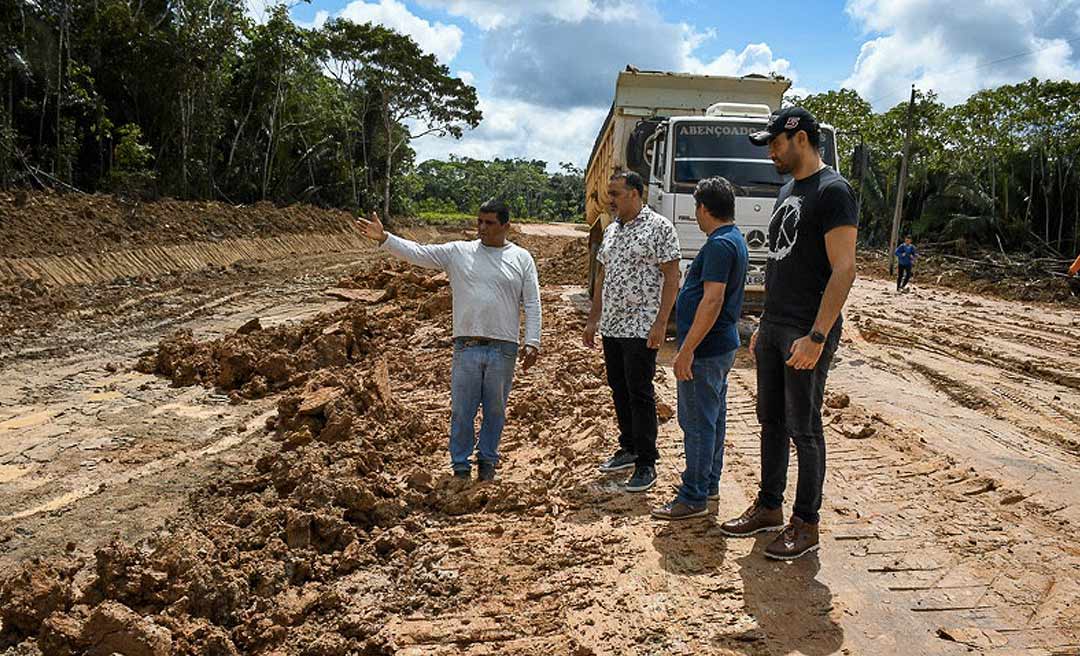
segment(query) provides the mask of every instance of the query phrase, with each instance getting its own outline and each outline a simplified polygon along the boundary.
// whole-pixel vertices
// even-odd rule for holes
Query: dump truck
[[[586,219],[590,226],[589,290],[591,295],[597,271],[596,257],[604,230],[614,218],[609,214],[607,188],[611,175],[628,169],[638,172],[646,182],[646,204],[675,224],[681,247],[680,269],[684,275],[706,238],[697,226],[692,192],[700,179],[718,175],[727,178],[736,188],[735,221],[747,240],[750,254],[744,310],[752,313],[763,306],[768,225],[779,189],[790,177],[778,173],[768,157],[768,148],[752,145],[747,135],[764,128],[771,113],[778,110],[791,81],[779,76],[746,75],[741,77],[696,75],[637,70],[629,65],[617,78],[613,103],[594,144],[585,175]],[[834,129],[822,124],[821,152],[825,163],[835,168],[837,160]]]

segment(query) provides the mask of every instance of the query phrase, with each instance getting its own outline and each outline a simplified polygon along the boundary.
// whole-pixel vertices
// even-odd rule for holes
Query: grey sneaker
[[[629,492],[642,492],[647,490],[654,486],[657,478],[656,474],[655,467],[650,465],[641,465],[635,467],[635,471],[625,486],[625,490]]]
[[[491,481],[495,479],[495,473],[496,467],[495,463],[482,460],[478,462],[478,480],[483,481]]]
[[[614,456],[599,466],[599,471],[607,473],[634,468],[637,459],[636,455],[622,449],[619,449]]]
[[[458,469],[453,472],[454,477],[458,479],[469,480],[471,479],[471,471],[468,469]]]
[[[655,518],[673,521],[705,516],[708,512],[706,507],[695,509],[677,500],[675,500],[651,511],[651,515]]]

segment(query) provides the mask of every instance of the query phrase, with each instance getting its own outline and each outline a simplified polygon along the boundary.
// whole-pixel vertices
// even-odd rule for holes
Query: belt
[[[502,341],[488,338],[476,337],[461,337],[456,339],[464,346],[484,346],[494,344]]]

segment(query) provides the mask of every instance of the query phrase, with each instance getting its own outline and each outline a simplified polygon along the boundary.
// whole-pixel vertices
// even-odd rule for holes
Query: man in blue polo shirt
[[[915,246],[913,245],[911,236],[905,236],[904,242],[898,246],[894,254],[897,258],[898,266],[897,292],[903,292],[907,290],[907,286],[912,276],[914,262],[917,257],[917,251]]]
[[[686,464],[678,494],[674,500],[651,512],[654,517],[671,521],[706,515],[707,499],[718,499],[725,437],[727,380],[739,343],[737,327],[743,301],[749,251],[743,236],[734,223],[734,188],[725,178],[715,177],[701,180],[695,189],[696,215],[699,227],[708,237],[691,265],[676,301],[677,337],[679,348],[674,364],[678,393],[678,420],[683,431]]]

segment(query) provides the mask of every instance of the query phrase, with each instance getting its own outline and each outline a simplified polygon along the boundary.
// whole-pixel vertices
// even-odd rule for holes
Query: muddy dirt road
[[[582,290],[566,283],[581,271],[584,240],[571,229],[534,227],[520,241],[536,254],[545,289],[544,355],[535,370],[517,376],[497,483],[462,485],[446,477],[449,341],[445,283],[430,272],[390,266],[370,247],[275,259],[123,292],[124,311],[104,311],[91,293],[40,328],[5,337],[0,388],[0,654],[134,653],[265,654],[1080,654],[1080,353],[1080,315],[1073,309],[1026,305],[926,288],[898,298],[885,281],[859,280],[850,303],[842,347],[830,379],[827,439],[830,448],[821,554],[785,565],[763,559],[764,540],[724,539],[716,521],[740,512],[754,495],[758,462],[752,363],[741,355],[731,384],[726,465],[715,516],[674,526],[651,521],[647,510],[669,499],[681,468],[681,435],[674,419],[661,425],[660,483],[646,495],[629,495],[595,467],[614,447],[613,421],[600,355],[580,345]],[[191,367],[176,366],[169,377],[134,371],[137,359],[179,328],[192,330]],[[661,400],[674,407],[674,378],[664,367],[657,379]],[[229,375],[246,356],[253,362],[240,381]],[[252,334],[235,334],[255,317],[261,326]],[[193,384],[202,375],[236,386]],[[269,361],[287,364],[290,375],[275,375]]]

